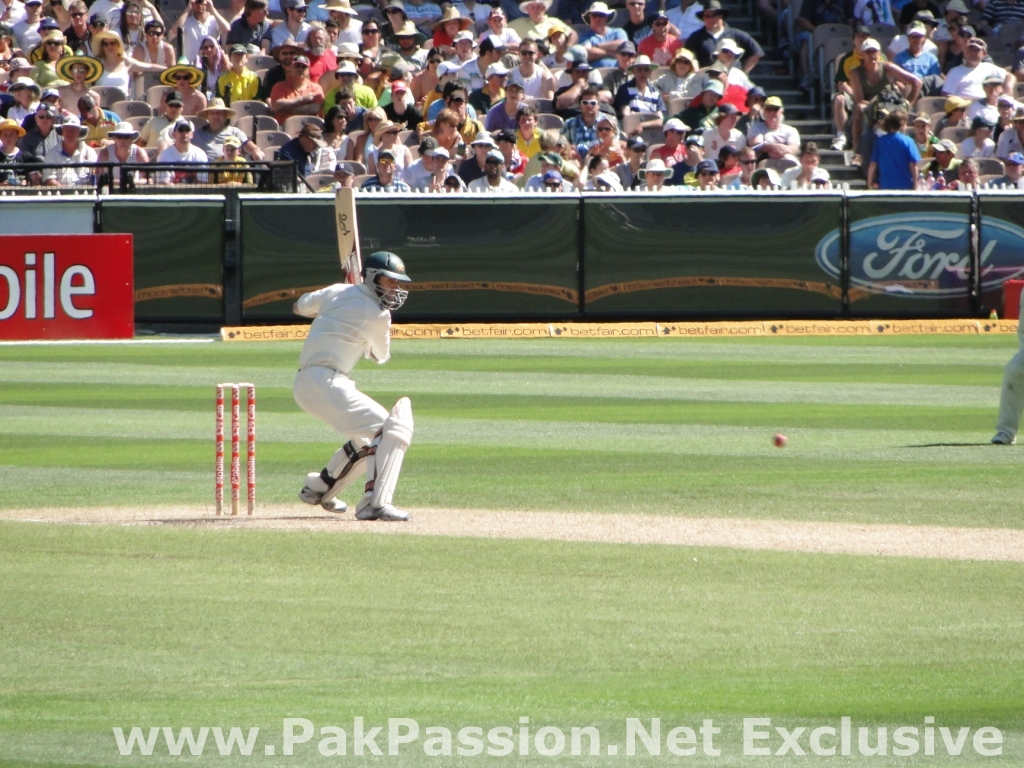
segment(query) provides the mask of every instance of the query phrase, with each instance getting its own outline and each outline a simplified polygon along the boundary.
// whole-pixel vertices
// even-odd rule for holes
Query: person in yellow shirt
[[[541,132],[538,128],[537,110],[531,105],[521,105],[517,112],[516,119],[517,123],[516,138],[516,146],[520,153],[528,159],[532,159],[536,155],[540,154],[542,150],[540,139]]]
[[[217,83],[217,94],[228,107],[233,101],[252,100],[257,98],[261,85],[258,75],[246,67],[248,56],[246,46],[239,44],[234,44],[229,49],[229,56],[230,68],[219,77]]]
[[[245,170],[248,164],[241,152],[241,142],[235,136],[230,136],[224,139],[222,157],[213,163],[217,166],[229,166],[238,170],[226,171],[218,171],[211,174],[211,180],[216,184],[239,185],[253,185],[253,179],[252,174]]]

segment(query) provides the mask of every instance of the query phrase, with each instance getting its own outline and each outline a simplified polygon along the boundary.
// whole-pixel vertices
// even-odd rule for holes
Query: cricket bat
[[[340,188],[336,191],[335,212],[339,254],[342,269],[345,273],[347,282],[354,284],[362,283],[361,273],[362,269],[361,253],[356,212],[354,190],[350,188]]]

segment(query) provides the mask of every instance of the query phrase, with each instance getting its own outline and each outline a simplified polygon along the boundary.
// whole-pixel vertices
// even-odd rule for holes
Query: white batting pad
[[[404,397],[398,400],[385,421],[375,448],[371,445],[371,456],[367,466],[368,491],[372,489],[372,506],[376,508],[391,503],[407,448],[411,444],[414,428],[410,398]]]

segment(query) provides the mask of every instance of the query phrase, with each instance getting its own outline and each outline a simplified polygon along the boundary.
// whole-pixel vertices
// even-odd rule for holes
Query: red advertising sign
[[[97,235],[32,235],[0,236],[0,340],[130,338],[134,333],[133,254],[132,236],[128,234],[101,234]]]

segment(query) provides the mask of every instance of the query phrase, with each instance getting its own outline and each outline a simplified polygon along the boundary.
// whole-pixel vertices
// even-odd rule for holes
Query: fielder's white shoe
[[[998,432],[991,440],[991,444],[1004,445],[1014,445],[1016,441],[1016,438],[1004,432]]]
[[[368,504],[357,509],[355,517],[360,520],[402,521],[408,521],[409,517],[408,513],[398,509],[388,503],[379,507],[373,507]]]

